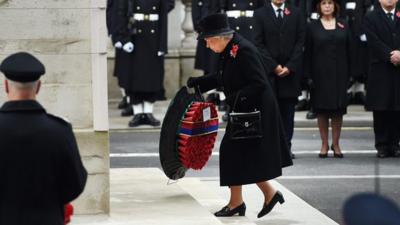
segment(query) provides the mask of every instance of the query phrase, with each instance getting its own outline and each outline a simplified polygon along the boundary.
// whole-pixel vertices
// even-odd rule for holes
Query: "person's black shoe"
[[[304,100],[301,100],[297,103],[295,107],[295,111],[305,111],[310,109],[310,106],[309,101],[305,100],[307,99],[302,99]]]
[[[270,212],[276,204],[278,201],[281,204],[283,204],[285,200],[284,199],[282,193],[279,191],[277,191],[269,203],[269,204],[264,203],[262,210],[258,213],[257,217],[260,218],[264,216]]]
[[[325,153],[321,153],[321,151],[318,155],[319,158],[327,158],[328,156],[329,146],[328,149],[327,148]]]
[[[246,206],[244,202],[242,204],[237,207],[233,209],[231,209],[227,206],[224,207],[219,211],[213,214],[217,217],[231,217],[237,214],[240,216],[245,216],[246,208]]]
[[[309,120],[316,119],[317,115],[315,112],[311,111],[309,111],[308,113],[307,111],[306,118],[307,119]]]
[[[160,126],[160,121],[155,118],[152,113],[145,113],[143,117],[144,119],[144,123],[152,126]]]
[[[359,105],[364,105],[366,101],[366,98],[364,93],[362,92],[356,92],[353,97],[353,103]]]
[[[129,105],[127,100],[127,96],[124,96],[121,101],[120,101],[118,105],[118,109],[124,109],[128,107]]]
[[[335,149],[334,148],[333,143],[330,148],[331,148],[331,149],[334,153],[334,158],[344,158],[344,155],[340,152],[341,153],[336,153]]]
[[[128,126],[131,127],[136,127],[140,125],[143,125],[144,123],[143,118],[143,114],[135,114],[132,119],[131,121],[130,119]]]
[[[127,106],[129,107],[124,108],[121,112],[121,116],[123,117],[132,116],[134,114],[133,109],[134,108],[130,105]]]
[[[378,149],[378,152],[376,156],[379,158],[386,158],[390,156],[390,154],[386,151],[379,151]]]

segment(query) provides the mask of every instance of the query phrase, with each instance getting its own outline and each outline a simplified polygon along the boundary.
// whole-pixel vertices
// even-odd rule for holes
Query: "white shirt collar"
[[[395,12],[396,8],[392,9],[394,10],[388,11],[382,7],[383,11],[384,9],[385,14],[392,13],[392,16],[396,15],[395,14]]]
[[[277,11],[278,9],[282,9],[282,13],[283,12],[285,7],[285,3],[284,3],[279,7],[278,7],[271,2],[271,4],[273,8],[276,15],[277,17],[278,12]]]

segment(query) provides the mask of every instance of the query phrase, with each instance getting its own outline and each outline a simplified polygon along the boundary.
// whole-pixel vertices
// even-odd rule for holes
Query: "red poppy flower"
[[[400,18],[400,11],[399,11],[397,12],[396,13],[396,17]]]
[[[340,28],[344,29],[345,26],[341,23],[339,21],[337,24]]]
[[[64,206],[64,224],[67,224],[71,222],[71,218],[74,212],[74,208],[73,208],[72,204],[69,203]]]
[[[230,54],[234,59],[236,57],[237,53],[238,49],[239,51],[239,46],[236,44],[235,43],[232,47],[231,51],[230,49]]]
[[[284,9],[284,14],[287,16],[291,14],[290,10],[287,8]]]

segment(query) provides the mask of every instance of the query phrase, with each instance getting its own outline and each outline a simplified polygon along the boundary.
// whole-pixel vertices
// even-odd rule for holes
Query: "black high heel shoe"
[[[279,191],[277,191],[269,203],[269,204],[264,203],[264,205],[262,209],[258,214],[257,217],[260,218],[264,216],[270,212],[276,204],[278,201],[281,204],[283,204],[285,200],[284,199],[282,193]]]
[[[341,153],[336,153],[334,149],[333,144],[331,145],[331,149],[334,153],[334,157],[337,158],[344,158],[344,155]]]
[[[214,214],[217,217],[231,217],[237,214],[240,216],[245,216],[246,206],[244,202],[243,203],[235,208],[231,209],[227,206],[224,207],[219,211]]]
[[[318,156],[320,158],[327,158],[328,156],[329,146],[328,149],[327,148],[326,153],[319,153]]]

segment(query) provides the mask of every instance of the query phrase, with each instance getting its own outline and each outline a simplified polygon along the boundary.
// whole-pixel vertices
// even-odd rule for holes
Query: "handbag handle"
[[[236,96],[232,110],[232,112],[234,112],[236,107],[237,101],[240,93],[241,93],[241,89],[240,92],[239,90]]]
[[[202,102],[205,102],[205,100],[200,90],[200,89],[199,85],[196,85],[195,88],[195,94],[199,96]]]

